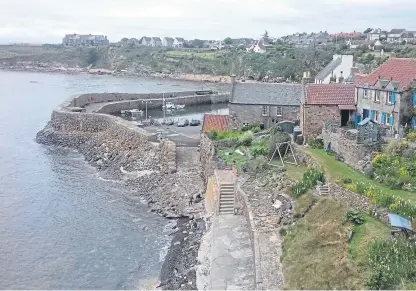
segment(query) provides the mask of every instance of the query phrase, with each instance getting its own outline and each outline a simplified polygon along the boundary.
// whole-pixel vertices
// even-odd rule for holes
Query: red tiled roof
[[[365,85],[366,84],[370,85],[374,85],[377,81],[379,77],[384,80],[392,78],[396,82],[400,82],[400,88],[407,88],[414,78],[416,78],[416,58],[390,58],[369,75],[361,78],[357,80],[357,84]]]
[[[351,84],[308,84],[306,87],[306,94],[305,98],[306,104],[317,105],[355,105],[355,85]]]
[[[205,114],[204,116],[202,130],[205,134],[206,133],[213,131],[225,131],[228,127],[228,115],[223,115]]]

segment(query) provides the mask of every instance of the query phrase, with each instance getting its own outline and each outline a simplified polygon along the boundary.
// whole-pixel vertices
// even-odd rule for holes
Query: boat
[[[173,103],[169,102],[165,103],[165,105],[162,105],[162,108],[169,109],[175,109],[175,105]]]
[[[175,109],[184,109],[185,108],[185,104],[177,104],[179,105],[175,105]]]
[[[137,116],[141,115],[139,116],[143,115],[143,110],[135,109],[133,109],[129,111],[132,116]]]
[[[126,115],[127,114],[127,110],[121,110],[121,115]]]

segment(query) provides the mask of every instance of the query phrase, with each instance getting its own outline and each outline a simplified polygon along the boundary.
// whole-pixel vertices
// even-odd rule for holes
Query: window
[[[265,116],[269,116],[269,111],[270,107],[268,106],[263,106],[263,110],[262,115]]]
[[[375,91],[374,102],[380,102],[380,91]]]
[[[380,122],[380,112],[378,111],[374,111],[374,121],[376,122]]]
[[[283,110],[282,106],[278,106],[277,108],[276,106],[276,116],[282,116],[283,114]]]
[[[390,123],[391,114],[390,113],[386,113],[385,116],[385,124],[387,125],[391,124]]]
[[[366,89],[364,89],[364,98],[367,98],[368,96],[368,90]]]

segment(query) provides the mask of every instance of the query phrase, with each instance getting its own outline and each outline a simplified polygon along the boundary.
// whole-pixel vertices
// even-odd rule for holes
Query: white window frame
[[[282,117],[283,115],[283,107],[281,106],[277,106],[276,109],[276,116],[278,117]]]
[[[379,123],[381,122],[380,113],[379,111],[375,110],[374,111],[374,121],[378,123]]]
[[[374,102],[380,102],[380,97],[381,91],[377,90],[375,92],[374,98]]]
[[[266,105],[264,105],[263,108],[262,112],[262,116],[270,116],[270,106]]]
[[[386,104],[392,104],[392,93],[393,92],[389,91],[385,93],[387,94],[386,100]]]
[[[385,116],[385,121],[384,125],[390,125],[389,120],[390,122],[390,117],[393,115],[391,113],[387,113],[386,111]]]

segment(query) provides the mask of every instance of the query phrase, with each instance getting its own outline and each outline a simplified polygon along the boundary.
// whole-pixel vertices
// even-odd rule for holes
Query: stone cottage
[[[303,91],[303,84],[273,83],[247,82],[233,82],[230,102],[229,106],[230,116],[230,127],[240,128],[245,124],[251,124],[255,123],[262,124],[267,128],[281,121],[287,120],[290,121],[298,121],[299,117],[301,98]]]
[[[355,109],[355,85],[351,84],[307,84],[305,88],[305,93],[303,97],[300,112],[300,124],[305,141],[309,138],[313,138],[321,134],[325,122],[329,122],[332,124],[336,124],[339,126],[346,126],[348,122],[353,120]]]
[[[393,130],[397,133],[399,130],[399,125],[411,124],[415,127],[414,110],[416,103],[416,58],[390,58],[369,75],[357,78],[356,82],[357,90],[356,96],[357,112],[362,120],[369,117],[374,121],[387,128]]]

